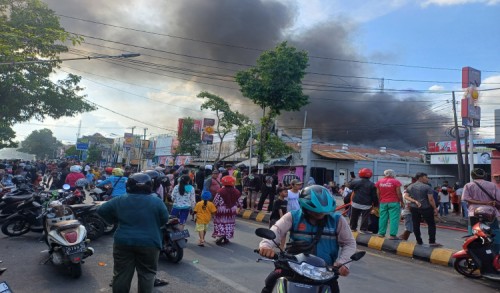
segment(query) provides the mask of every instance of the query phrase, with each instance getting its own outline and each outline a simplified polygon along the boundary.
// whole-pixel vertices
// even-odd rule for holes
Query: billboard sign
[[[454,165],[458,164],[458,159],[456,154],[432,154],[430,160],[431,158],[430,163],[433,164],[442,164],[449,165],[453,164]],[[476,164],[491,164],[491,152],[487,151],[483,152],[474,154],[474,162],[476,162]],[[463,155],[464,161],[465,159],[465,155]]]
[[[215,124],[215,119],[208,118],[204,118],[203,123],[203,129],[202,138],[202,142],[208,144],[213,144],[214,136],[213,136]]]
[[[124,140],[123,147],[128,149],[132,147],[134,139],[133,138],[133,134],[131,133],[125,133],[124,136]]]
[[[87,143],[77,142],[76,146],[76,150],[88,150],[89,146],[89,144]]]
[[[471,67],[463,67],[462,70],[462,88],[467,88],[471,85],[473,85],[477,87],[479,87],[481,83],[481,71],[478,70]]]
[[[156,138],[155,154],[153,155],[158,156],[168,156],[172,155],[172,148],[173,138],[169,136],[160,136]]]

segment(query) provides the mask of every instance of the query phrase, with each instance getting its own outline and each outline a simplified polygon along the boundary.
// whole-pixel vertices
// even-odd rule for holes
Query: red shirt
[[[397,194],[397,188],[400,188],[402,185],[400,181],[394,178],[390,177],[385,177],[381,179],[375,184],[379,191],[380,199],[380,203],[384,203],[399,202],[399,198]]]
[[[75,184],[78,179],[85,179],[85,176],[81,173],[72,172],[68,174],[65,180],[65,184],[66,183],[70,185],[70,187],[75,187]]]

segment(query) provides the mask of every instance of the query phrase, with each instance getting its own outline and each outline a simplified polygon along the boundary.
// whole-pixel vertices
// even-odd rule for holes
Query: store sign
[[[430,163],[434,165],[443,165],[441,164],[447,165],[458,164],[458,158],[456,154],[434,154],[430,156]],[[479,165],[482,164],[491,164],[491,153],[489,152],[483,152],[481,153],[475,153],[474,156],[474,163]],[[465,157],[463,154],[463,159],[465,162]]]

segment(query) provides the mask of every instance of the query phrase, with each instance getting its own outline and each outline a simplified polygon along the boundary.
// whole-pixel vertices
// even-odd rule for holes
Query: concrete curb
[[[416,243],[412,242],[397,240],[391,240],[387,238],[383,238],[376,235],[368,234],[362,234],[358,232],[353,232],[353,235],[358,245],[364,246],[381,251],[392,253],[402,256],[413,258],[444,266],[453,266],[454,262],[452,256],[455,251],[451,249],[430,247],[429,245],[417,245]],[[248,210],[241,210],[237,216],[246,219],[261,222],[269,223],[270,214],[265,212],[259,212]]]

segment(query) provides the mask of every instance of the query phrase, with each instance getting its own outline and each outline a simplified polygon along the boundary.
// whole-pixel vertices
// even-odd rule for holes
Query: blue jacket
[[[164,203],[155,194],[125,194],[125,195],[114,198],[104,204],[98,208],[97,213],[107,221],[118,223],[118,227],[114,235],[114,244],[135,246],[154,247],[161,249],[162,245],[162,238],[161,227],[167,222],[169,214]]]
[[[339,244],[337,238],[337,224],[341,215],[338,213],[330,213],[327,217],[327,222],[323,229],[320,240],[316,245],[316,250],[313,254],[323,259],[329,266],[333,265],[339,254]],[[311,225],[306,219],[301,209],[297,210],[291,211],[293,222],[290,232],[290,237],[291,241],[306,241],[311,243],[315,237],[318,226]]]
[[[104,180],[96,186],[101,187],[108,184],[113,188],[112,195],[112,197],[120,196],[126,194],[126,187],[127,177],[121,176],[115,176],[113,175],[108,178]]]

